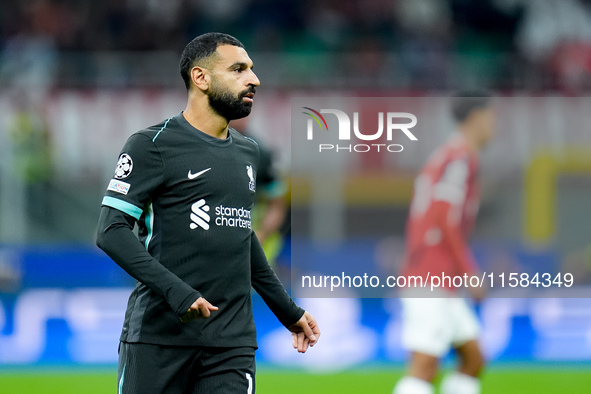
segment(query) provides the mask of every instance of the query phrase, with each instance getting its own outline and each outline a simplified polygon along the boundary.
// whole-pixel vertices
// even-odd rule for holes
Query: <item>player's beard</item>
[[[250,114],[252,107],[252,102],[245,102],[243,99],[247,93],[255,93],[255,87],[252,86],[235,96],[228,90],[213,80],[208,97],[209,105],[215,112],[224,118],[229,121],[246,117]]]

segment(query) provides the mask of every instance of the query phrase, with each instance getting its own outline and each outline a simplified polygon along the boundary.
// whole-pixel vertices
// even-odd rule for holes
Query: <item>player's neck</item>
[[[228,121],[212,110],[208,103],[196,103],[190,99],[182,115],[192,126],[206,134],[219,139],[226,139],[228,135]]]

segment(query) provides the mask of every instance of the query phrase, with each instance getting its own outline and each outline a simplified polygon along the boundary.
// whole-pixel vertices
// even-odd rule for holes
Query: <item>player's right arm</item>
[[[114,208],[103,206],[101,210],[98,227],[96,243],[106,254],[130,275],[147,286],[165,299],[181,320],[188,321],[199,316],[190,316],[195,313],[187,314],[191,307],[202,295],[183,281],[150,255],[132,231],[135,223],[135,218]]]
[[[148,253],[146,246],[142,244],[133,232],[133,228],[148,206],[154,192],[163,183],[163,164],[159,152],[150,138],[142,134],[135,134],[126,142],[119,160],[125,155],[125,159],[132,162],[123,171],[119,171],[111,181],[102,204],[97,233],[96,243],[101,249],[130,275],[164,298],[181,320],[187,321],[197,317],[206,317],[204,311],[200,307],[202,303],[193,308],[202,295],[165,267]]]

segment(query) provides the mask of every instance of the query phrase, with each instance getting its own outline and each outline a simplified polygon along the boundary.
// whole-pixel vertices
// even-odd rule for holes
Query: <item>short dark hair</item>
[[[230,45],[244,48],[244,46],[239,40],[232,36],[224,33],[213,32],[203,34],[193,39],[183,50],[180,61],[180,73],[184,81],[187,91],[191,87],[191,81],[190,70],[201,61],[211,56],[216,50],[219,45]]]
[[[454,118],[457,122],[461,123],[465,121],[471,113],[475,110],[487,108],[491,105],[492,95],[488,91],[482,90],[467,90],[463,91],[460,91],[453,95],[451,101],[451,111]]]

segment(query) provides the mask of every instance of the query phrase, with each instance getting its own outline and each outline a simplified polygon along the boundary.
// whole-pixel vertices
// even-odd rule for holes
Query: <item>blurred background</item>
[[[309,176],[315,168],[298,167],[298,175],[291,178],[290,107],[291,97],[325,96],[426,98],[444,96],[459,88],[487,88],[504,98],[497,138],[483,157],[484,199],[473,242],[479,261],[520,272],[537,269],[574,273],[578,285],[571,297],[584,297],[591,274],[591,209],[588,202],[591,175],[591,81],[591,1],[585,0],[246,0],[242,1],[156,0],[3,0],[0,4],[0,393],[54,392],[59,393],[111,392],[115,385],[118,336],[133,280],[93,245],[100,203],[123,143],[130,134],[183,110],[187,96],[177,68],[181,50],[195,36],[212,30],[233,34],[245,44],[262,84],[251,117],[233,126],[259,140],[267,152],[268,174],[260,201],[258,230],[281,277],[289,285],[290,255],[290,213],[314,226],[305,210],[313,201]],[[300,303],[318,317],[324,332],[321,344],[306,356],[291,354],[289,336],[255,294],[254,305],[259,337],[259,393],[287,393],[303,381],[311,383],[309,392],[389,392],[403,371],[404,353],[399,344],[400,308],[396,299],[303,299]],[[591,382],[591,306],[585,298],[532,298],[492,298],[482,302],[483,344],[491,366],[484,378],[484,392],[529,393],[584,393]],[[337,261],[355,255],[378,272],[394,272],[401,252],[403,229],[415,175],[431,151],[454,127],[448,124],[440,129],[426,127],[415,148],[396,155],[369,155],[349,160],[353,181],[341,185],[344,205],[326,225],[344,240],[327,258]],[[294,242],[306,242],[306,234],[295,234]],[[83,390],[73,382],[92,382]]]

